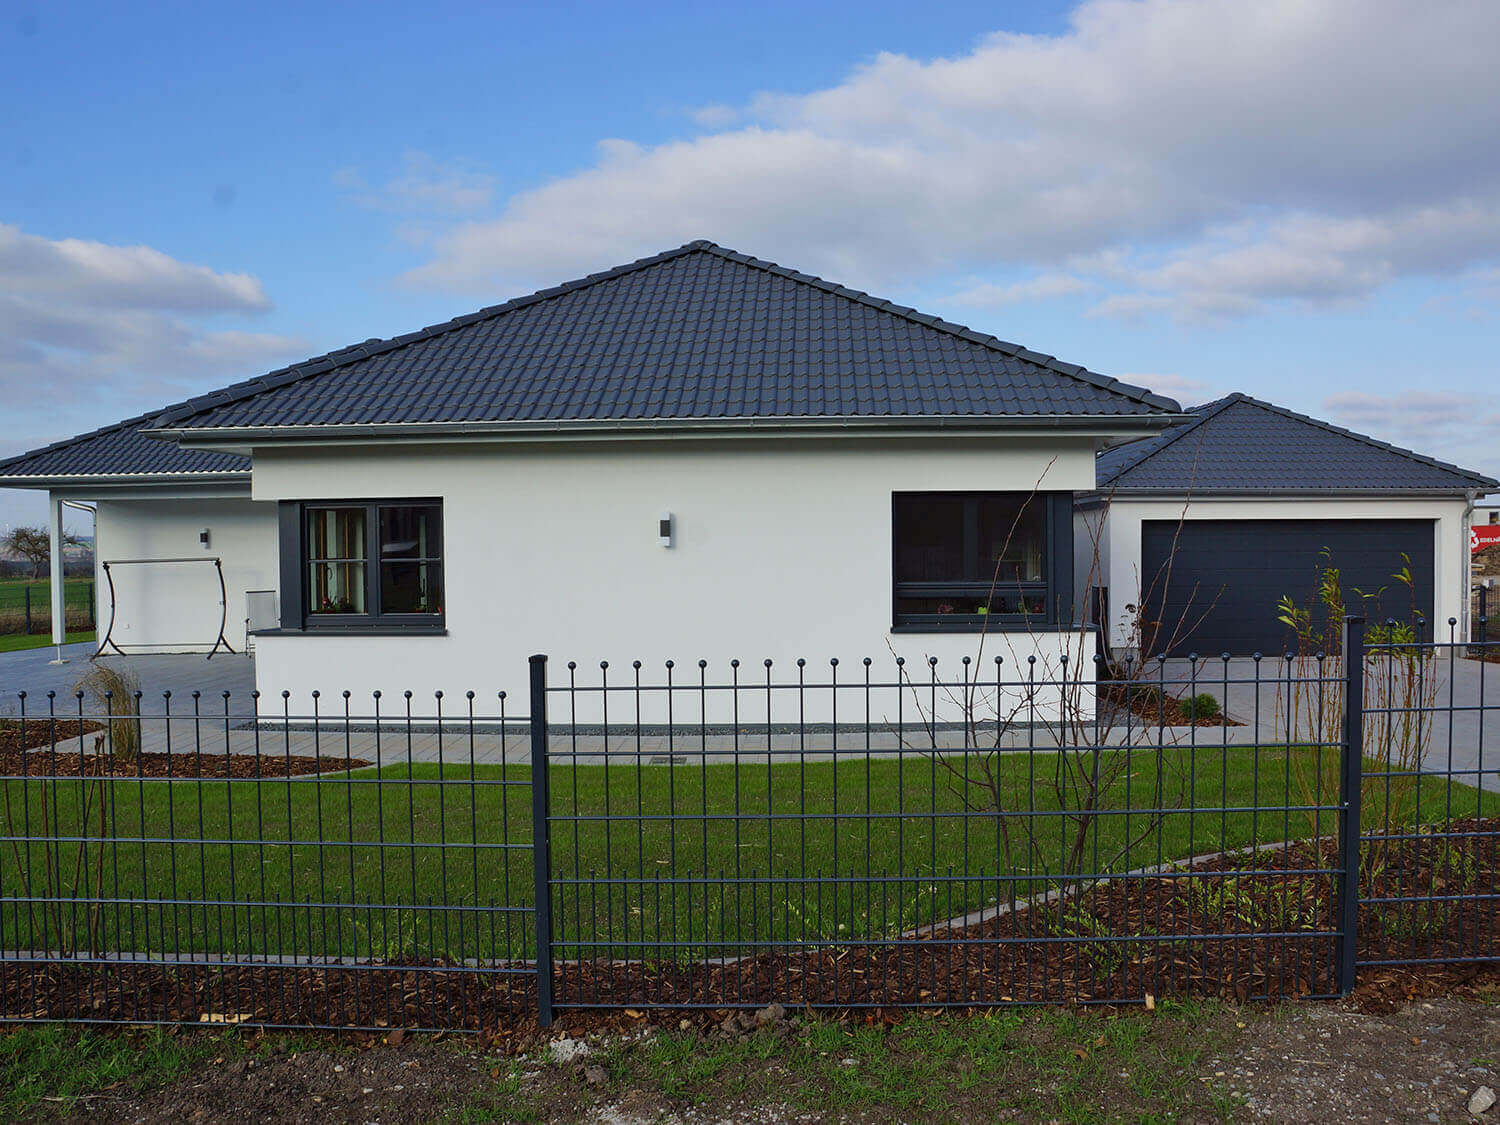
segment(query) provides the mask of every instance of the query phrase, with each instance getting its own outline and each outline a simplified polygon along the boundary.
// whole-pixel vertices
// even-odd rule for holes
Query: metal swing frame
[[[227,625],[227,589],[222,568],[222,559],[216,556],[211,558],[188,557],[126,559],[103,561],[101,565],[105,576],[110,600],[109,615],[106,630],[97,650],[89,659],[93,660],[104,654],[106,648],[113,648],[116,653],[122,656],[129,655],[111,638],[116,615],[116,593],[111,570],[112,566],[129,566],[153,564],[185,564],[210,562],[214,565],[220,588],[221,619],[215,644],[208,654],[207,659],[211,660],[221,647],[230,654],[237,654],[228,641],[224,631]]]

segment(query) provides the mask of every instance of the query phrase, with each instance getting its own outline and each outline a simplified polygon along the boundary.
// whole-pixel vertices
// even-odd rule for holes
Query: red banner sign
[[[1476,552],[1493,545],[1500,544],[1500,524],[1477,524],[1470,527],[1470,540],[1471,552]]]

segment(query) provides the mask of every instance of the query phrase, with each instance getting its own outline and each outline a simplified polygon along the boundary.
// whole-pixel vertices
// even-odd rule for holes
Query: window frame
[[[1071,624],[1073,614],[1072,493],[1022,490],[941,490],[922,489],[892,491],[890,508],[891,576],[891,632],[931,634],[1029,631],[1041,628],[1051,631]],[[978,512],[981,501],[996,498],[1017,499],[1043,506],[1043,580],[993,585],[991,579],[926,581],[902,581],[898,577],[897,507],[904,500],[924,499],[962,501],[966,542],[962,553],[979,550]],[[920,614],[900,612],[900,601],[911,598],[954,597],[965,599],[983,599],[1002,589],[1007,592],[1016,588],[1023,596],[1040,595],[1044,608],[1040,613],[986,613]],[[978,560],[977,556],[963,560],[967,571]]]
[[[444,538],[443,500],[436,497],[386,497],[284,501],[279,504],[281,583],[281,631],[333,633],[419,633],[440,634],[446,632],[446,546]],[[313,613],[310,607],[312,565],[318,561],[311,558],[310,525],[313,512],[356,508],[364,511],[365,557],[363,561],[366,590],[365,613]],[[428,508],[433,522],[432,538],[438,554],[411,560],[435,569],[438,577],[440,610],[435,613],[385,613],[382,604],[383,597],[380,512],[392,508]]]

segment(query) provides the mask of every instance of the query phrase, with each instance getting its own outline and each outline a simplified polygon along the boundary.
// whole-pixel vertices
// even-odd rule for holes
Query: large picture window
[[[1071,531],[1071,495],[1052,493],[973,492],[969,493],[897,493],[892,496],[894,627],[907,630],[960,631],[1054,624],[1071,611],[1066,589],[1071,572]]]
[[[435,501],[362,501],[283,505],[283,605],[300,604],[300,620],[283,622],[283,626],[314,628],[347,627],[433,628],[443,625],[443,571],[440,503]],[[295,561],[284,556],[293,543],[299,551]],[[287,590],[286,581],[294,577],[300,590]]]

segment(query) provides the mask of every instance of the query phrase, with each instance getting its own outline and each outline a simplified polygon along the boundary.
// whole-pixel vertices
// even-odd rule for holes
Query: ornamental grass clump
[[[118,762],[133,762],[141,749],[140,701],[140,681],[128,665],[96,663],[74,686],[74,691],[82,694],[91,713],[103,721],[107,731],[108,751]]]

